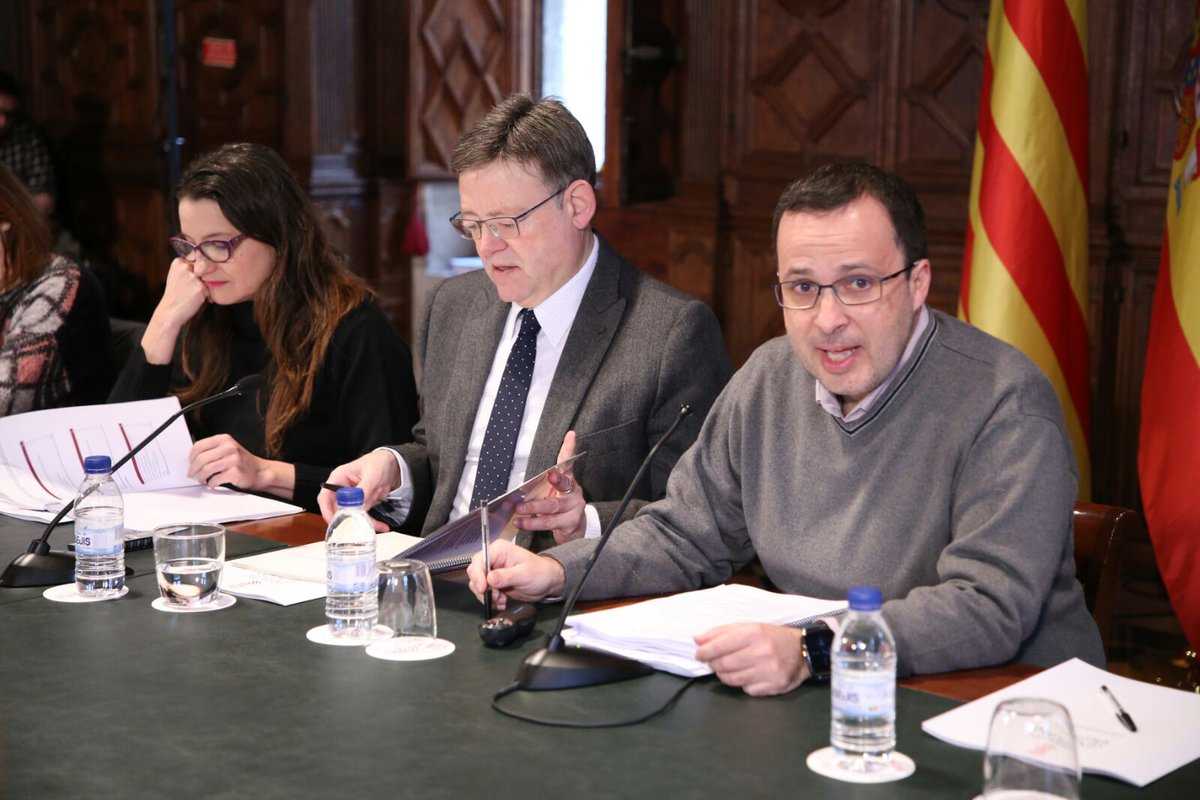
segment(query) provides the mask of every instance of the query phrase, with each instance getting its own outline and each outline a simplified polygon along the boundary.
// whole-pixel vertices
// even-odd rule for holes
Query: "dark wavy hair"
[[[5,264],[0,264],[0,291],[6,291],[30,282],[39,276],[48,264],[51,253],[51,233],[45,218],[36,206],[31,195],[23,184],[7,166],[0,164],[0,222],[10,222],[10,230],[4,235]]]
[[[271,148],[256,144],[229,144],[193,160],[181,178],[176,199],[213,200],[236,230],[275,249],[276,265],[253,297],[255,319],[270,355],[266,376],[269,396],[265,412],[265,441],[268,456],[279,456],[286,430],[309,409],[316,375],[338,323],[370,294],[364,283],[349,270],[344,260],[327,241],[312,204],[281,157]],[[183,371],[190,382],[179,395],[184,404],[211,394],[228,381],[233,328],[230,308],[208,303],[186,326],[183,342]]]

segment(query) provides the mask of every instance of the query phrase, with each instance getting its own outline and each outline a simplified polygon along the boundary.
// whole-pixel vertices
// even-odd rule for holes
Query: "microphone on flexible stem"
[[[561,635],[566,619],[573,609],[590,572],[629,503],[635,489],[658,450],[672,435],[686,416],[691,412],[690,405],[685,403],[681,406],[678,416],[668,430],[651,449],[640,466],[616,511],[605,528],[583,570],[581,577],[567,596],[559,617],[544,647],[527,655],[516,675],[515,688],[533,690],[566,689],[607,683],[652,674],[653,669],[637,661],[597,651],[574,647],[566,647]]]
[[[75,499],[63,506],[47,525],[39,538],[32,541],[25,552],[13,560],[0,576],[0,587],[23,587],[44,586],[71,583],[74,579],[75,557],[72,553],[49,550],[48,539],[53,530],[74,506]],[[189,411],[220,400],[243,395],[261,385],[264,379],[260,373],[245,377],[221,392],[193,402],[173,414],[112,466],[112,474],[124,465],[182,415]]]

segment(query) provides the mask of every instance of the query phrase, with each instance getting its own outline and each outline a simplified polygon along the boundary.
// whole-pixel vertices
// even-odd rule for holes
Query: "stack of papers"
[[[846,610],[846,600],[827,600],[797,595],[780,594],[738,584],[730,584],[703,590],[688,592],[611,609],[569,616],[563,638],[566,643],[631,658],[660,670],[687,677],[709,675],[713,671],[705,664],[695,660],[695,636],[720,625],[747,622],[802,626]]]
[[[1081,767],[1087,772],[1114,777],[1140,787],[1200,757],[1200,695],[1121,677],[1097,668],[1077,659],[1072,659],[1036,675],[923,722],[923,731],[954,745],[984,751],[993,712],[998,703],[1009,698],[1030,697],[1052,699],[1069,709],[1075,731]],[[1136,733],[1125,728],[1118,719],[1113,705],[1099,688],[1106,685],[1135,723]]]
[[[73,500],[83,477],[83,459],[90,455],[108,455],[114,463],[181,407],[174,396],[153,400],[44,410],[0,418],[0,514],[31,521],[49,522],[64,505]],[[258,519],[302,512],[301,507],[289,503],[227,489],[210,489],[187,476],[188,454],[193,443],[182,416],[112,476],[124,496],[126,539],[164,525],[179,523],[210,523]]]
[[[316,542],[310,544],[267,552],[227,562],[223,569],[220,584],[220,590],[242,597],[262,600],[286,606],[324,597],[326,592],[325,542]],[[376,552],[378,560],[389,560],[421,540],[417,537],[391,532],[376,535]]]

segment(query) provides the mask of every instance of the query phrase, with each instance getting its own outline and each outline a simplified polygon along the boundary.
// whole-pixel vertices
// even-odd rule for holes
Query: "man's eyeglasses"
[[[207,240],[196,245],[181,237],[171,237],[168,241],[178,256],[189,263],[195,263],[197,250],[201,253],[207,261],[214,263],[223,263],[229,261],[237,247],[249,235],[241,234],[229,240]]]
[[[490,235],[503,240],[513,239],[520,235],[518,223],[546,203],[563,192],[568,187],[563,187],[533,206],[518,215],[498,217],[481,220],[468,219],[461,216],[461,211],[452,216],[449,221],[463,238],[478,241],[481,237],[485,225]]]
[[[884,283],[914,269],[918,262],[913,262],[904,268],[886,276],[880,277],[867,273],[859,273],[846,276],[830,284],[823,284],[807,279],[779,282],[772,284],[777,303],[783,308],[797,310],[806,310],[815,307],[819,300],[822,289],[831,289],[838,300],[845,305],[860,305],[878,301],[881,297]]]

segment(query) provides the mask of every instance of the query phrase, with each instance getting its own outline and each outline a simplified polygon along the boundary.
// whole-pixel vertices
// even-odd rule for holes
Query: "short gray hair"
[[[563,189],[575,180],[584,180],[594,187],[596,180],[596,168],[592,146],[581,124],[558,99],[546,98],[535,101],[527,94],[515,94],[509,96],[487,113],[479,123],[460,138],[451,160],[451,169],[457,175],[501,161],[511,161],[537,168],[545,183]]]

